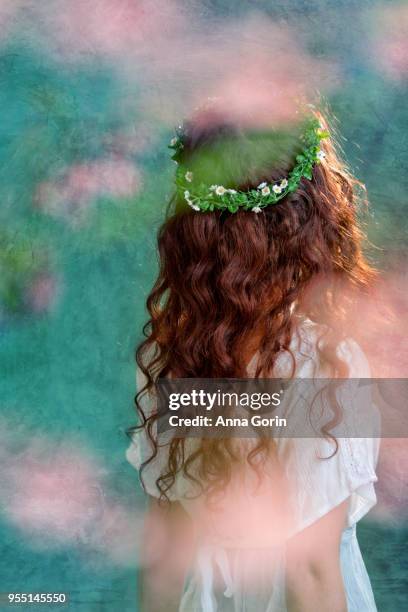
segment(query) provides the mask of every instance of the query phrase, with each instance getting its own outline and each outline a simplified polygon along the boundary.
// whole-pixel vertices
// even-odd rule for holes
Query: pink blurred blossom
[[[232,116],[244,116],[254,124],[272,123],[293,118],[299,98],[314,99],[316,89],[323,93],[340,84],[341,76],[333,62],[312,56],[302,44],[300,34],[295,28],[257,13],[240,18],[210,20],[194,7],[176,0],[98,0],[97,4],[90,0],[72,0],[60,10],[54,3],[48,11],[37,7],[38,22],[42,25],[47,50],[54,50],[63,61],[87,60],[95,55],[106,58],[131,87],[142,83],[140,109],[147,120],[173,124],[183,116],[188,115],[208,97],[220,97],[224,106]],[[129,112],[129,99],[122,98],[117,102],[123,106],[123,113]]]
[[[257,479],[252,471],[246,468],[238,469],[225,489],[220,493],[220,497],[208,505],[201,497],[190,503],[190,513],[194,515],[200,524],[201,533],[210,540],[228,546],[228,542],[233,541],[244,547],[255,548],[266,545],[275,546],[281,545],[286,541],[294,527],[295,518],[288,502],[290,495],[290,485],[284,472],[278,464],[271,460],[267,469],[262,474],[262,478]],[[249,450],[253,445],[248,445]]]
[[[21,8],[28,3],[24,0],[0,0],[0,35],[2,40],[6,39],[12,27],[13,21],[19,10]]]
[[[373,377],[382,378],[406,378],[408,374],[408,348],[402,339],[408,326],[408,293],[406,285],[406,272],[402,268],[383,275],[370,295],[360,298],[356,304],[351,316],[350,324],[356,337],[362,345],[369,359]]]
[[[347,336],[352,338],[360,344],[367,356],[371,369],[371,377],[376,378],[406,378],[408,371],[408,348],[402,339],[408,326],[408,294],[405,268],[400,266],[392,271],[380,274],[377,280],[366,291],[359,291],[337,278],[318,278],[310,284],[304,298],[306,309],[313,309],[313,317],[318,320],[319,314],[314,307],[320,303],[321,295],[335,287],[335,298],[337,307],[327,322],[334,331],[338,331],[339,337]]]
[[[99,197],[104,196],[119,199],[129,197],[137,193],[141,186],[141,174],[134,164],[124,159],[118,158],[113,158],[72,165],[65,171],[58,180],[41,183],[38,187],[35,198],[36,204],[43,210],[56,216],[71,216],[82,218],[86,210],[93,201]]]
[[[398,522],[407,520],[408,516],[408,510],[407,506],[408,496],[408,438],[400,438],[398,439],[384,439],[381,441],[379,465],[377,469],[378,481],[376,488],[378,502],[371,515],[378,520],[390,522]]]
[[[305,99],[310,101],[317,86],[322,90],[337,83],[338,75],[333,65],[325,61],[311,57],[301,45],[294,31],[280,24],[254,16],[243,24],[230,24],[223,30],[218,51],[209,57],[214,66],[215,78],[212,83],[211,96],[220,96],[229,114],[233,117],[247,117],[249,122],[264,125],[275,124],[295,118],[300,100]],[[215,63],[222,67],[217,72]]]
[[[370,53],[372,59],[378,68],[383,70],[386,75],[395,80],[406,80],[408,76],[408,7],[405,3],[398,5],[390,6],[376,13],[375,33]]]
[[[148,150],[152,149],[156,144],[158,140],[158,132],[157,125],[150,125],[145,121],[142,126],[140,124],[132,129],[127,129],[122,131],[107,133],[104,139],[104,148],[113,154],[118,156],[135,155],[144,153]]]
[[[71,0],[61,6],[54,6],[50,13],[44,11],[43,19],[47,29],[47,38],[54,41],[54,49],[62,56],[65,61],[95,54],[105,56],[112,59],[140,56],[144,56],[155,47],[162,45],[171,37],[177,36],[184,21],[180,5],[172,0],[101,0],[95,2],[90,0]]]
[[[98,540],[96,543],[96,548],[108,555],[112,562],[118,565],[125,566],[134,566],[138,560],[137,556],[140,549],[140,544],[142,536],[143,522],[144,517],[142,511],[135,508],[131,508],[111,500],[106,506],[102,520],[100,522],[100,531],[98,531]]]
[[[73,539],[81,528],[83,528],[92,517],[91,510],[98,501],[94,486],[99,477],[95,464],[79,450],[74,448],[57,451],[52,448],[46,440],[39,438],[34,440],[22,455],[15,459],[10,456],[5,470],[8,493],[6,509],[10,519],[22,529],[47,534],[54,539],[65,541]]]
[[[49,273],[43,272],[33,279],[27,291],[27,301],[31,310],[36,313],[40,313],[49,310],[55,301],[58,289],[58,283],[56,277]]]
[[[2,463],[0,482],[2,490],[2,510],[8,520],[24,533],[34,548],[44,548],[76,545],[91,552],[101,553],[102,557],[121,565],[135,565],[138,538],[141,530],[141,514],[113,498],[105,481],[108,471],[88,452],[69,442],[61,444],[54,443],[44,435],[31,435],[30,442],[16,454],[15,448],[17,428],[3,422],[2,429],[0,458]]]
[[[91,199],[101,195],[109,195],[115,197],[126,197],[132,195],[139,187],[139,177],[138,172],[132,163],[124,160],[103,160],[91,163],[74,165],[70,168],[65,180],[65,185],[67,189],[70,199],[76,200],[85,199]]]
[[[159,118],[165,122],[173,122],[184,115],[189,115],[195,107],[199,107],[209,98],[215,98],[218,109],[227,113],[229,117],[246,121],[254,125],[269,125],[295,119],[300,101],[314,102],[316,87],[321,93],[339,85],[340,75],[333,63],[312,57],[303,47],[295,30],[266,18],[255,15],[250,18],[217,23],[213,28],[194,29],[192,33],[186,32],[183,38],[172,41],[164,47],[156,49],[156,56],[145,78],[152,83],[151,87],[146,86],[142,93],[142,107],[147,116]]]

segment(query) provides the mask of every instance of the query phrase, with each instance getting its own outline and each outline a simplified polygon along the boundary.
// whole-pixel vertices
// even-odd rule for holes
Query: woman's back
[[[376,445],[372,441],[339,434],[337,426],[356,414],[361,398],[359,385],[347,385],[347,394],[337,388],[330,396],[333,415],[314,435],[301,435],[310,413],[298,405],[295,381],[369,377],[364,357],[357,344],[348,339],[346,311],[356,292],[367,289],[374,274],[363,255],[361,230],[358,223],[359,185],[340,161],[323,116],[311,111],[297,122],[261,129],[229,121],[224,114],[207,111],[185,124],[172,141],[173,159],[177,164],[175,194],[158,236],[160,266],[157,280],[146,302],[150,318],[145,328],[145,339],[137,349],[138,389],[136,404],[140,418],[128,456],[140,472],[143,484],[159,519],[170,526],[174,508],[193,526],[197,547],[179,608],[185,612],[239,611],[321,610],[375,610],[375,606],[355,535],[355,524],[374,504]],[[191,379],[234,380],[249,377],[255,386],[261,378],[284,378],[292,383],[280,406],[292,426],[289,434],[241,439],[237,436],[186,436],[158,433],[158,415],[153,398],[157,381],[170,376],[187,382]],[[168,554],[176,561],[177,540]],[[319,410],[311,396],[304,404]],[[306,577],[299,579],[299,566]],[[304,387],[313,395],[313,385]]]
[[[337,452],[333,455],[334,443],[322,437],[288,437],[284,435],[275,437],[275,454],[262,464],[261,475],[245,462],[235,468],[229,483],[209,505],[193,481],[180,474],[173,489],[172,500],[182,504],[192,521],[197,539],[195,557],[180,607],[180,612],[201,612],[286,611],[285,594],[286,543],[347,501],[346,522],[342,530],[340,555],[349,611],[376,610],[370,584],[356,538],[356,524],[376,503],[374,487],[378,445],[374,438],[342,438],[337,441]],[[291,343],[297,366],[296,375],[300,380],[318,376],[316,342],[319,336],[316,325],[309,321],[305,321]],[[354,341],[348,340],[339,347],[339,354],[347,361],[351,378],[368,378],[370,373],[364,354]],[[145,486],[150,495],[160,495],[155,482],[168,460],[168,445],[160,448],[156,458],[144,472]],[[128,451],[128,458],[138,470],[150,456],[152,448],[148,439],[139,431]],[[347,410],[352,412],[368,401],[368,388],[357,391]],[[283,379],[291,373],[292,361],[283,353],[277,364],[277,371]],[[283,409],[288,420],[302,419],[303,415],[297,414],[298,404],[293,396]],[[245,455],[257,444],[253,439],[234,439]],[[257,356],[255,352],[247,368],[248,378],[256,372]],[[194,452],[198,441],[193,438],[188,441],[188,452]],[[147,411],[155,410],[155,401],[151,399]],[[143,377],[139,374],[139,384],[143,386]],[[314,545],[326,546],[322,540]]]

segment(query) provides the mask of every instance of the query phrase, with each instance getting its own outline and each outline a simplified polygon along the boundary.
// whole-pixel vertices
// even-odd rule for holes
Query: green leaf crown
[[[261,183],[256,189],[252,188],[246,191],[239,191],[218,185],[195,184],[193,172],[179,162],[184,148],[183,137],[183,127],[179,126],[176,136],[172,139],[169,146],[174,152],[172,158],[178,165],[175,180],[178,198],[185,200],[188,205],[194,210],[204,212],[218,210],[234,213],[241,209],[258,213],[267,206],[275,204],[298,189],[302,177],[312,181],[312,173],[314,165],[321,163],[325,157],[325,153],[320,147],[320,141],[330,136],[329,132],[322,126],[317,118],[313,117],[306,122],[306,126],[300,137],[304,146],[302,150],[296,157],[296,163],[288,175],[277,181]]]

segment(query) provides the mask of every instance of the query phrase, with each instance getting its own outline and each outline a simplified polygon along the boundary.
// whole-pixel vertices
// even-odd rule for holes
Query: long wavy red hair
[[[277,204],[266,208],[259,214],[244,210],[233,214],[218,211],[202,213],[191,210],[184,200],[174,197],[169,206],[167,217],[158,234],[160,267],[157,279],[147,300],[150,318],[144,328],[145,338],[136,351],[137,364],[148,381],[134,398],[142,424],[133,429],[145,428],[154,449],[141,470],[155,460],[158,451],[154,433],[155,413],[146,416],[141,406],[140,397],[151,392],[158,377],[171,375],[176,378],[238,378],[247,376],[246,368],[251,354],[258,351],[256,376],[272,377],[278,354],[290,352],[290,343],[300,321],[306,317],[321,324],[322,334],[318,349],[321,361],[328,367],[332,377],[347,377],[347,367],[338,356],[336,348],[346,334],[342,324],[346,306],[345,296],[370,286],[374,273],[361,251],[364,237],[358,222],[360,203],[365,200],[363,187],[346,169],[337,152],[332,130],[322,115],[317,114],[321,123],[331,131],[331,137],[321,143],[326,156],[323,162],[314,167],[312,180],[302,179],[298,189]],[[300,144],[290,129],[252,132],[246,127],[231,124],[222,117],[207,112],[186,123],[182,163],[198,172],[202,171],[214,183],[241,190],[255,188],[263,181],[271,182],[288,175]],[[167,467],[158,478],[156,484],[161,498],[166,499],[179,474],[198,480],[204,490],[219,490],[229,481],[237,456],[229,439],[201,439],[193,452],[187,455],[185,439],[174,438],[169,446]],[[269,455],[272,442],[260,439],[246,456],[250,464],[257,454]],[[292,355],[292,376],[296,376],[296,357]]]

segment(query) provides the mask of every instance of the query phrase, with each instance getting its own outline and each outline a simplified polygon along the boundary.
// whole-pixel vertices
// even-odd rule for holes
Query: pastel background
[[[223,95],[233,114],[250,107],[255,122],[280,121],[294,112],[288,100],[320,90],[337,118],[344,155],[357,176],[367,184],[372,210],[366,218],[372,259],[386,272],[378,297],[380,316],[373,305],[366,305],[366,338],[378,376],[406,376],[408,357],[403,342],[407,321],[406,270],[408,215],[408,3],[371,0],[200,0],[0,0],[0,463],[0,592],[68,592],[72,611],[137,610],[136,573],[143,499],[134,471],[125,461],[126,428],[135,422],[133,353],[145,318],[144,300],[156,270],[155,233],[171,191],[172,166],[167,145],[179,120],[208,97]],[[408,452],[404,441],[385,441],[381,459],[378,508],[360,525],[360,540],[380,611],[391,612],[408,608],[407,485]],[[392,309],[395,318],[383,316]]]

